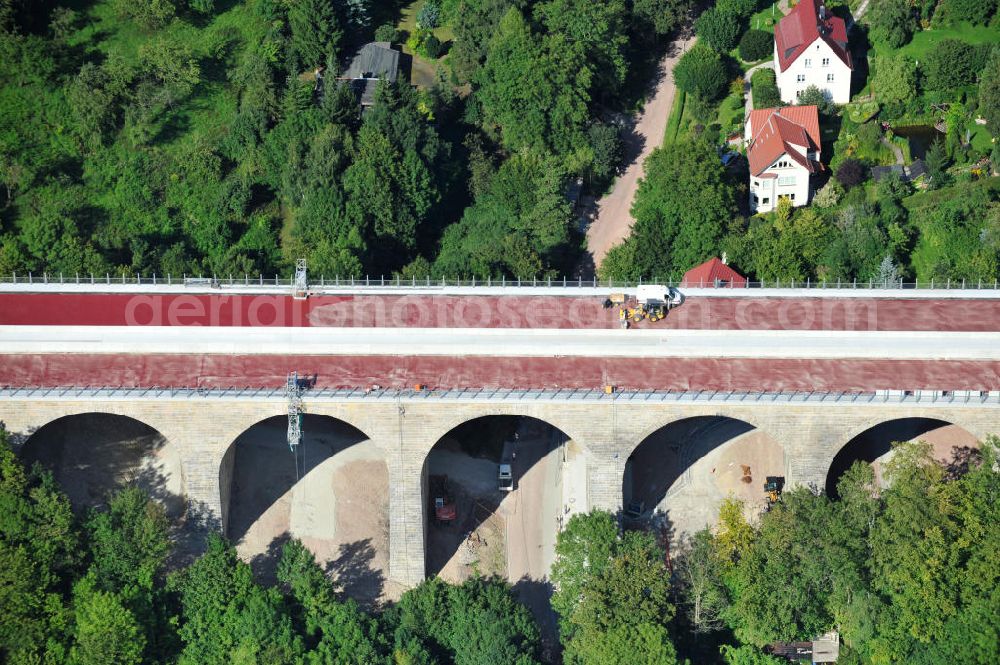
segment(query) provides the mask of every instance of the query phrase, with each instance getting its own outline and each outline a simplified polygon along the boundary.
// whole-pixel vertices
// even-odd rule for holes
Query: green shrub
[[[898,48],[909,42],[917,26],[916,16],[910,3],[905,0],[874,0],[866,18],[870,28],[869,35],[873,43],[883,43],[894,49]]]
[[[440,18],[440,6],[432,0],[428,0],[417,13],[416,18],[416,24],[421,28],[431,30],[439,26]]]
[[[702,41],[718,51],[725,53],[735,47],[739,38],[741,29],[741,22],[738,17],[715,8],[710,8],[702,13],[695,23],[695,32]]]
[[[717,0],[715,5],[717,9],[728,14],[744,19],[748,18],[756,11],[758,4],[757,0]]]
[[[984,69],[991,46],[978,46],[972,45],[953,39],[945,39],[933,47],[926,55],[921,65],[926,77],[926,88],[931,91],[949,91],[976,83],[978,74]]]
[[[770,69],[765,68],[755,71],[751,79],[751,85],[754,109],[770,108],[782,105],[780,94],[776,84],[776,79],[774,71]]]
[[[375,41],[394,43],[399,40],[399,33],[397,29],[393,24],[388,23],[379,26],[375,31],[374,35]]]
[[[690,94],[694,94],[707,100],[717,99],[724,91],[728,84],[728,76],[719,54],[703,44],[697,44],[681,57],[674,69],[674,78],[677,85],[680,89]]]
[[[434,34],[429,34],[423,44],[423,53],[427,58],[436,59],[440,56],[442,45],[439,39]]]
[[[752,62],[764,59],[770,57],[773,53],[773,34],[762,30],[751,29],[746,32],[740,40],[739,45],[739,54],[741,59],[748,62]]]
[[[979,25],[986,25],[989,21],[990,16],[996,11],[997,4],[988,0],[941,0],[934,18],[941,22],[953,24],[965,21]]]

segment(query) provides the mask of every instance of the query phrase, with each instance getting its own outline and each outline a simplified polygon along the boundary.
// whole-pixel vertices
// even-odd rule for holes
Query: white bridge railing
[[[1000,391],[884,390],[863,392],[749,391],[684,391],[618,390],[610,393],[597,389],[545,389],[527,390],[500,388],[423,390],[378,388],[368,389],[349,389],[314,388],[303,390],[304,403],[322,401],[480,401],[522,402],[541,401],[570,402],[674,403],[697,404],[701,403],[796,404],[877,404],[974,406],[981,405],[1000,406]],[[253,388],[96,387],[0,387],[0,401],[33,399],[50,400],[149,400],[153,399],[228,400],[288,400],[284,386]]]
[[[656,276],[636,281],[625,281],[556,277],[466,279],[462,278],[402,278],[398,276],[337,276],[331,277],[310,277],[308,284],[310,290],[350,288],[443,288],[447,287],[558,288],[633,288],[644,283],[689,288],[710,288],[727,285],[709,282],[684,284],[675,276]],[[185,275],[93,274],[29,273],[0,275],[0,285],[100,285],[171,286],[218,289],[238,287],[275,288],[290,290],[296,283],[296,277],[255,275],[199,276]],[[1000,281],[934,280],[908,282],[904,281],[852,280],[821,281],[807,280],[749,281],[737,288],[768,289],[921,289],[995,290],[1000,288]]]

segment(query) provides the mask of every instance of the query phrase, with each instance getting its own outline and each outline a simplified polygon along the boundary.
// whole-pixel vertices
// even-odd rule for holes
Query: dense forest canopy
[[[725,250],[736,268],[759,280],[882,281],[889,279],[992,282],[1000,270],[1000,187],[990,175],[1000,157],[994,136],[1000,129],[1000,52],[989,38],[997,14],[955,0],[937,5],[878,0],[851,39],[862,95],[840,109],[806,91],[822,110],[824,172],[810,206],[749,216],[745,165],[726,169],[719,158],[724,134],[741,131],[745,58],[769,58],[771,36],[753,0],[718,2],[692,23],[696,8],[690,0],[425,0],[413,29],[402,30],[400,0],[102,0],[64,3],[0,0],[0,273],[287,274],[296,258],[307,257],[311,272],[328,276],[557,277],[585,269],[581,214],[571,190],[598,199],[623,166],[622,118],[640,106],[673,31],[693,24],[700,41],[681,57],[672,75],[681,91],[670,121],[689,128],[650,155],[632,208],[633,235],[605,259],[599,274],[617,279],[676,278],[693,265]],[[371,107],[362,112],[355,89],[337,78],[359,47],[375,38],[406,42],[413,67],[431,68],[420,84],[380,80]],[[890,124],[937,122],[945,131],[924,157],[928,176],[916,185],[891,177],[874,182],[871,167],[891,163],[900,138],[882,134],[871,113]],[[754,103],[780,104],[768,70],[753,76]],[[429,28],[442,25],[450,37],[443,44]],[[847,12],[844,2],[830,1],[832,11]]]
[[[362,113],[352,88],[336,79],[358,47],[379,35],[395,37],[401,6],[385,0],[100,0],[88,3],[2,1],[0,18],[0,272],[227,274],[287,272],[296,258],[305,256],[315,274],[543,275],[565,273],[577,259],[581,244],[565,192],[578,177],[589,187],[603,188],[618,167],[621,138],[606,118],[635,104],[665,35],[687,16],[689,0],[587,1],[458,0],[423,8],[419,19],[429,23],[447,22],[454,34],[433,86],[412,87],[405,80],[380,82],[372,108]]]

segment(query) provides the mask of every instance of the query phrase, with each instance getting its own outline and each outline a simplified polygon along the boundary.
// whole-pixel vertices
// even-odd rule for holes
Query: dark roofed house
[[[371,42],[363,46],[352,59],[344,73],[340,78],[351,81],[360,98],[362,106],[371,106],[374,101],[375,90],[379,79],[384,78],[393,82],[397,80],[400,70],[400,52],[393,49],[390,42]]]
[[[872,177],[876,182],[880,181],[892,173],[897,173],[904,182],[914,181],[921,176],[927,173],[926,165],[923,161],[918,159],[908,166],[897,165],[887,166],[876,166],[871,168],[871,173]]]

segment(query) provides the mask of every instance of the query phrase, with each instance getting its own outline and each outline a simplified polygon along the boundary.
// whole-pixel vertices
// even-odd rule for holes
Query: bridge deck
[[[288,327],[507,328],[607,329],[619,327],[616,309],[603,309],[604,295],[575,296],[345,295],[325,295],[298,301],[286,295],[112,294],[0,293],[0,325],[19,325]],[[662,322],[637,324],[639,328],[733,330],[887,330],[1000,332],[1000,298],[883,298],[854,296],[849,298],[803,297],[750,297],[740,296],[692,295]]]
[[[319,388],[362,387],[410,388],[418,383],[432,389],[457,388],[565,388],[598,389],[607,384],[621,388],[669,390],[864,391],[891,389],[962,390],[1000,390],[1000,362],[957,360],[914,361],[898,360],[655,358],[642,359],[503,357],[381,356],[167,355],[163,354],[133,355],[50,354],[0,356],[0,386],[176,386],[199,387],[259,386],[280,387],[291,369],[313,379]]]
[[[110,293],[22,293],[0,290],[0,386],[100,385],[105,386],[280,386],[291,369],[314,377],[319,387],[409,387],[419,383],[429,387],[596,388],[610,384],[625,388],[671,390],[997,390],[1000,384],[1000,296],[994,292],[947,292],[941,297],[929,297],[929,292],[842,291],[843,298],[817,293],[802,297],[768,291],[767,297],[740,290],[685,290],[686,302],[658,324],[639,323],[640,330],[620,330],[616,310],[602,308],[608,290],[564,289],[560,296],[547,289],[483,295],[407,292],[319,295],[296,301],[285,293]]]

